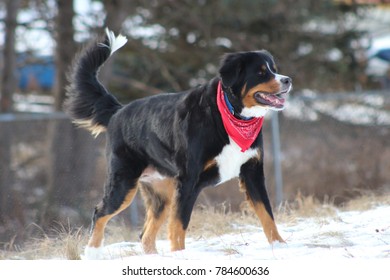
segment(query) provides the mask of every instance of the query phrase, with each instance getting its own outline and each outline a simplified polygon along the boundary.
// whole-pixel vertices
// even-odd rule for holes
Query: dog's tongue
[[[261,93],[263,94],[260,95],[263,100],[266,101],[267,105],[271,105],[275,107],[283,107],[285,100],[284,98],[280,98],[275,95]]]

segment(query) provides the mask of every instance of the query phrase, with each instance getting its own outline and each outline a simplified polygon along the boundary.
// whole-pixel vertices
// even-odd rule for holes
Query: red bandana
[[[250,147],[257,137],[262,127],[263,123],[263,117],[248,119],[250,120],[245,120],[237,119],[230,111],[227,106],[221,84],[219,81],[217,92],[217,105],[222,118],[223,124],[227,133],[238,145],[241,149],[241,152],[245,152]]]

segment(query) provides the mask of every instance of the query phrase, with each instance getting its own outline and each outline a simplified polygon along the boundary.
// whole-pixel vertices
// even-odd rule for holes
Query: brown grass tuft
[[[366,192],[360,191],[361,195],[358,197],[345,203],[346,204],[342,205],[342,209],[346,211],[361,211],[368,210],[381,205],[390,205],[390,189],[389,187],[381,190],[377,193],[373,193],[368,191]]]
[[[52,233],[48,234],[44,233],[42,229],[41,230],[42,236],[32,238],[26,242],[23,246],[11,246],[11,244],[4,248],[4,250],[0,251],[0,258],[5,259],[19,259],[26,260],[49,259],[57,259],[80,260],[81,247],[86,243],[87,239],[83,229],[82,228],[74,229],[73,230],[69,224],[67,226],[58,224],[58,226],[52,230]],[[40,228],[36,225],[30,225],[33,226]]]
[[[223,203],[214,207],[206,207],[202,205],[197,206],[192,216],[188,231],[188,236],[195,238],[206,238],[218,236],[228,233],[240,233],[245,226],[249,225],[260,226],[260,223],[255,215],[252,211],[247,211],[244,209],[240,212],[232,212],[229,203]]]
[[[276,219],[278,224],[282,222],[288,225],[293,225],[297,222],[297,218],[315,218],[320,220],[326,217],[337,217],[337,208],[330,199],[325,199],[322,202],[313,196],[307,196],[305,197],[298,193],[294,201],[288,202],[284,202],[276,211]]]
[[[57,240],[60,253],[64,257],[69,260],[81,260],[80,251],[81,253],[81,248],[86,240],[82,228],[80,228],[73,230],[71,228],[68,224],[67,227],[60,225],[57,233],[58,237]]]

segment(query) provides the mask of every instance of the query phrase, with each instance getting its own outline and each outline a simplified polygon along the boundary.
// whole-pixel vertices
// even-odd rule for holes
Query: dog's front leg
[[[246,198],[258,217],[262,225],[265,234],[270,244],[271,243],[277,241],[284,242],[277,229],[274,219],[270,202],[268,196],[265,184],[264,172],[263,168],[263,164],[262,160],[258,159],[252,159],[246,163],[241,167],[240,180],[239,179],[240,189],[246,194]]]

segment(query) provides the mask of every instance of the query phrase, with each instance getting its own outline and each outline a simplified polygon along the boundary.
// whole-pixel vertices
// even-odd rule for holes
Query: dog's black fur
[[[275,95],[289,92],[292,80],[286,77],[280,82],[275,81],[277,75],[273,58],[267,51],[240,52],[225,55],[221,62],[219,75],[205,84],[183,92],[162,94],[137,100],[124,106],[98,82],[97,74],[100,67],[110,56],[110,42],[107,37],[102,44],[95,44],[85,49],[77,58],[69,79],[68,96],[65,105],[66,112],[78,123],[86,127],[96,134],[107,130],[107,148],[108,176],[103,200],[95,209],[89,247],[100,247],[106,222],[129,205],[139,185],[144,185],[143,193],[146,197],[147,207],[154,208],[150,223],[156,223],[166,208],[170,207],[171,215],[171,223],[176,223],[171,229],[170,236],[173,250],[184,249],[184,241],[173,240],[177,231],[185,231],[188,226],[192,210],[199,193],[204,187],[218,184],[220,180],[220,165],[214,160],[231,141],[226,133],[216,101],[217,86],[220,81],[238,117],[245,107],[256,106],[266,109],[276,107],[255,96],[260,89],[264,94]],[[269,241],[282,241],[273,223],[273,216],[264,181],[262,131],[249,149],[257,151],[257,156],[252,157],[242,164],[238,175],[242,189],[246,192],[247,198],[260,218]],[[154,182],[164,182],[166,177],[173,182],[175,190],[168,195],[162,191],[153,189]],[[152,249],[144,248],[148,252],[156,252],[153,244]],[[146,223],[143,231],[149,231]],[[155,242],[148,240],[142,243]]]

